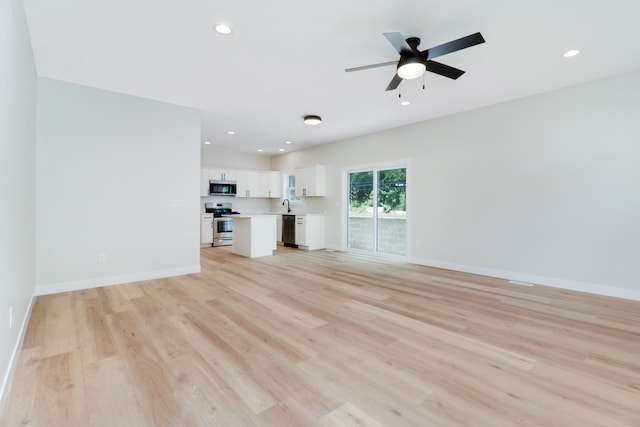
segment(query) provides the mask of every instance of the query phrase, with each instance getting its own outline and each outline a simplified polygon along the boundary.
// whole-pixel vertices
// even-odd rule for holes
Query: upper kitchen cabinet
[[[235,170],[224,169],[214,168],[209,169],[210,173],[210,180],[231,181],[237,181],[237,174]]]
[[[249,197],[259,197],[259,190],[260,186],[259,181],[259,171],[238,170],[236,174],[236,180],[237,184],[236,197],[242,197],[240,198]]]
[[[206,168],[207,169],[201,169],[200,181],[201,187],[200,195],[201,197],[205,197],[209,196],[209,187],[210,173],[210,169]]]
[[[323,165],[316,165],[311,167],[296,169],[295,172],[295,188],[296,196],[301,197],[308,197],[312,196],[319,197],[326,196],[326,167]]]
[[[260,171],[259,174],[259,186],[258,197],[271,198],[280,198],[282,194],[281,176],[280,172],[274,171]]]

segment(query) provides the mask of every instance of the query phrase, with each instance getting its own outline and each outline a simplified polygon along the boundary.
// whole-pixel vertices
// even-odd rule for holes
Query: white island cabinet
[[[233,215],[233,240],[232,253],[252,258],[266,256],[271,256],[276,248],[276,216],[272,215]]]

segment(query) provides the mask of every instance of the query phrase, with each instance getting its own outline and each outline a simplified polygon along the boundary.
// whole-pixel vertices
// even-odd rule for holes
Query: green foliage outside
[[[406,211],[406,169],[395,169],[378,171],[378,207],[382,208],[382,212],[386,214]],[[350,214],[370,214],[373,207],[374,200],[373,187],[373,171],[368,171],[364,172],[350,173]]]

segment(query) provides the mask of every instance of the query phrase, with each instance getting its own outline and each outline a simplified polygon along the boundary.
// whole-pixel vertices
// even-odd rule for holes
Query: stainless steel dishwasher
[[[299,246],[294,242],[296,241],[295,236],[296,223],[296,219],[295,215],[283,215],[282,230],[282,241],[284,246],[296,248]]]

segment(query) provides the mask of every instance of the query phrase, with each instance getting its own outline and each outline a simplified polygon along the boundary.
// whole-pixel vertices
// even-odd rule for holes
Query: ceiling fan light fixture
[[[314,115],[307,115],[305,116],[304,117],[304,123],[308,125],[317,125],[321,124],[322,120],[320,116]]]
[[[408,62],[398,67],[397,72],[399,77],[403,79],[414,79],[419,77],[423,75],[426,69],[425,63],[420,62]]]

